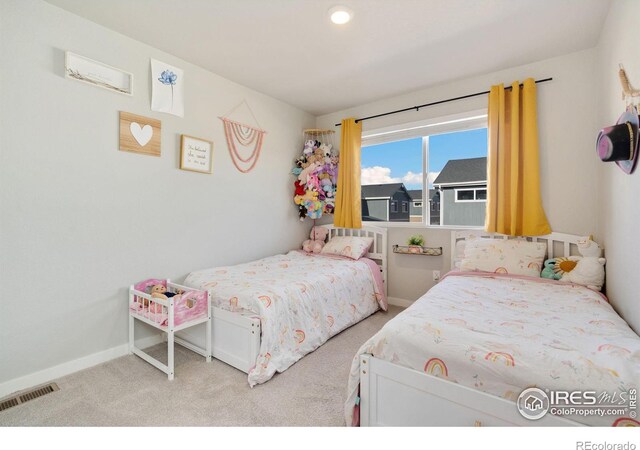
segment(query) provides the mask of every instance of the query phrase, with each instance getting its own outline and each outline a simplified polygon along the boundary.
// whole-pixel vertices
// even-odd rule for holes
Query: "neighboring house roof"
[[[421,201],[422,199],[422,190],[410,190],[406,191],[408,192],[413,201]],[[435,196],[436,197],[439,197],[438,192],[437,194],[438,189],[429,189],[429,200],[433,200]]]
[[[449,160],[433,183],[434,185],[464,183],[480,181],[486,182],[487,178],[487,157],[481,157],[479,158],[473,158],[454,160]]]
[[[418,201],[422,200],[422,191],[421,189],[419,190],[409,190],[407,191],[413,201]]]
[[[389,198],[393,196],[398,190],[407,190],[402,183],[391,183],[387,184],[383,184],[365,185],[361,186],[361,198]]]

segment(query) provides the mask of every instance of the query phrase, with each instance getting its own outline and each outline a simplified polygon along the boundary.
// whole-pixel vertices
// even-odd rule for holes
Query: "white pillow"
[[[327,254],[343,256],[356,260],[367,254],[367,253],[373,242],[373,238],[369,237],[336,236],[329,240],[329,241],[323,248],[321,252],[323,254]]]
[[[465,246],[464,253],[464,258],[461,262],[460,271],[477,271],[539,277],[546,252],[546,243],[540,242],[530,242],[518,239],[482,239],[468,240]]]

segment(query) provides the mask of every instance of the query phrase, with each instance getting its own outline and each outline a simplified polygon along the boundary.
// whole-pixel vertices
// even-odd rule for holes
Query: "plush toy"
[[[307,217],[314,219],[317,219],[321,217],[323,209],[323,203],[316,199],[317,200],[308,200],[303,203],[307,211]]]
[[[298,175],[298,179],[301,183],[306,184],[307,184],[309,175],[310,175],[315,172],[318,167],[318,165],[314,162],[307,167]]]
[[[316,142],[312,140],[308,140],[307,142],[306,140],[304,147],[303,152],[305,156],[311,155],[314,151],[315,143]]]
[[[320,182],[318,177],[314,172],[307,177],[307,189],[319,190],[320,188]]]
[[[324,213],[327,214],[333,214],[335,208],[333,203],[325,203],[324,209]]]
[[[307,211],[305,207],[302,203],[298,204],[298,213],[300,221],[304,221],[305,217],[306,219]]]
[[[566,281],[586,286],[592,290],[600,291],[604,283],[605,273],[604,266],[606,262],[606,258],[601,258],[601,248],[590,238],[586,238],[577,243],[578,250],[582,256],[581,258],[575,257],[576,261],[575,268],[562,276],[561,281]]]
[[[321,150],[324,157],[329,157],[331,156],[332,144],[321,144],[320,149]]]
[[[559,280],[560,276],[554,271],[556,263],[555,259],[549,259],[544,262],[544,267],[541,273],[541,277],[544,278],[555,280]]]
[[[305,191],[305,190],[300,181],[298,180],[297,179],[294,183],[295,189],[295,195],[298,196],[304,195]]]
[[[320,226],[314,226],[311,231],[310,235],[310,239],[303,242],[303,250],[307,252],[320,253],[325,244],[325,241],[329,231],[327,228]]]

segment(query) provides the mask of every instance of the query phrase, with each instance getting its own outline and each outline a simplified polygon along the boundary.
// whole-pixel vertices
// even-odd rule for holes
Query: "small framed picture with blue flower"
[[[150,108],[154,111],[163,112],[182,117],[184,116],[184,96],[183,92],[184,80],[184,73],[181,69],[159,61],[152,59],[151,60],[152,103]]]

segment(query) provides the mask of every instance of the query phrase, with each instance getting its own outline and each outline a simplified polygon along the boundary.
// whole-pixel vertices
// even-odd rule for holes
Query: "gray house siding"
[[[372,219],[376,220],[387,221],[387,214],[389,201],[386,199],[380,199],[368,200],[362,199],[362,216],[368,218],[367,221]]]
[[[409,222],[409,215],[410,206],[412,199],[405,190],[398,190],[392,195],[391,200],[392,204],[395,200],[397,207],[397,212],[393,212],[393,209],[391,205],[389,207],[389,221],[398,221]],[[405,208],[402,206],[405,205]]]
[[[412,201],[410,205],[410,215],[413,216],[422,216],[422,212],[423,208],[422,206],[414,206],[414,203],[419,202],[417,203],[422,203],[422,200],[418,200],[416,201]]]
[[[442,225],[479,226],[484,225],[485,219],[486,201],[470,202],[455,202],[455,190],[452,186],[451,188],[443,188],[442,192],[441,209]],[[486,185],[480,185],[476,186],[458,186],[457,189],[472,188],[486,188]]]

